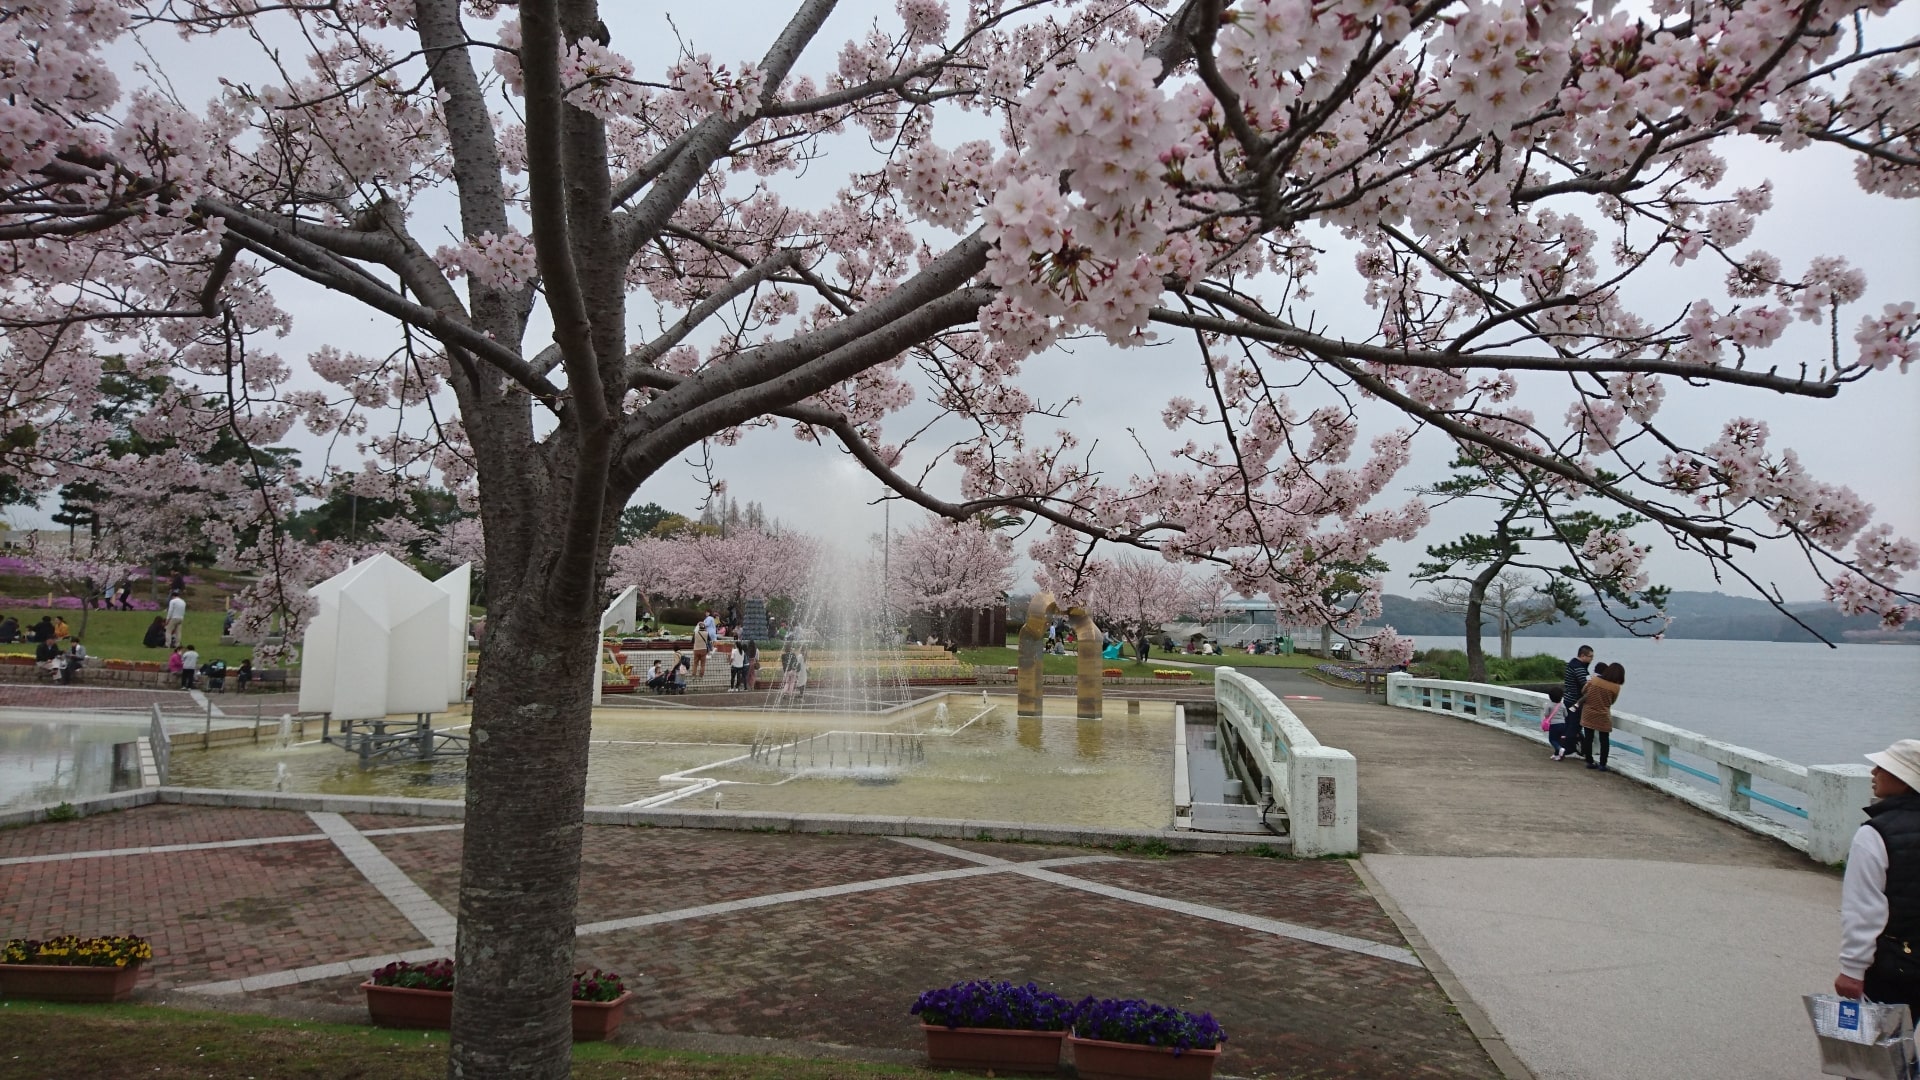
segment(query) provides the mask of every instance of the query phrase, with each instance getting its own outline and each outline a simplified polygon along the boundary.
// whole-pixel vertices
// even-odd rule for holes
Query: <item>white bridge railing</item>
[[[1348,751],[1322,746],[1302,722],[1268,688],[1228,667],[1216,668],[1215,695],[1221,721],[1236,737],[1236,759],[1287,813],[1293,854],[1304,857],[1359,853],[1356,759]]]
[[[1613,759],[1620,772],[1727,819],[1783,840],[1821,862],[1834,863],[1844,860],[1854,832],[1865,818],[1861,808],[1871,801],[1870,766],[1849,764],[1805,766],[1616,709],[1612,714],[1613,731],[1637,737],[1639,746],[1615,740],[1613,748],[1639,760]],[[1387,704],[1391,706],[1454,715],[1546,743],[1539,721],[1548,701],[1544,693],[1490,684],[1419,678],[1397,673],[1387,676]],[[1757,780],[1785,790],[1779,797],[1754,790]],[[1754,803],[1773,807],[1785,816],[1785,821],[1755,811]],[[1705,789],[1676,775],[1692,776],[1714,786]]]

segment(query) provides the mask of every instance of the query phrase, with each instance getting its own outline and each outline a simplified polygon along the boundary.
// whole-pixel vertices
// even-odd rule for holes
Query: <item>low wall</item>
[[[1641,747],[1615,742],[1615,770],[1725,819],[1784,841],[1824,864],[1844,861],[1854,833],[1865,818],[1862,808],[1871,801],[1870,765],[1850,764],[1805,766],[1616,709],[1612,714],[1614,731],[1639,737]],[[1392,706],[1457,716],[1546,744],[1547,738],[1538,725],[1548,700],[1544,693],[1519,688],[1394,674],[1388,678],[1387,703]],[[1770,805],[1792,816],[1799,824],[1790,825],[1753,811],[1753,802]],[[1787,789],[1794,797],[1780,800],[1752,789],[1757,778]],[[1678,779],[1675,771],[1716,785],[1710,792]]]
[[[101,660],[90,658],[77,675],[74,685],[117,687],[136,689],[178,689],[180,677],[164,672],[106,666]],[[50,674],[33,664],[0,663],[0,683],[54,685]],[[289,670],[285,682],[268,684],[256,679],[250,684],[248,692],[294,690],[300,686],[299,672]],[[228,693],[234,692],[238,685],[233,670],[229,669],[226,684]],[[204,690],[206,681],[203,675],[197,685]]]
[[[1215,699],[1221,721],[1234,731],[1264,783],[1287,813],[1294,854],[1305,857],[1358,854],[1357,766],[1351,752],[1321,745],[1307,727],[1265,686],[1229,667],[1216,668]]]
[[[994,840],[1110,847],[1156,842],[1167,849],[1192,852],[1269,854],[1287,849],[1287,841],[1271,837],[1192,833],[1184,831],[894,816],[705,810],[639,809],[588,806],[584,812],[586,824],[765,832],[924,837],[934,839]],[[162,787],[133,790],[70,802],[71,808],[83,816],[157,804],[389,815],[456,821],[464,818],[463,801]],[[45,820],[52,805],[0,812],[0,829]]]

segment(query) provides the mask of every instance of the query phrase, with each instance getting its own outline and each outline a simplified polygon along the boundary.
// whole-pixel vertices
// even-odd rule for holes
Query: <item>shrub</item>
[[[435,991],[453,991],[455,981],[455,960],[442,958],[417,964],[401,960],[378,969],[369,978],[373,985]],[[573,1000],[601,1002],[614,1000],[627,990],[619,974],[593,969],[574,975],[572,990]]]
[[[442,958],[417,965],[406,961],[391,963],[375,971],[370,980],[374,985],[437,991],[452,991],[454,982],[454,960]]]
[[[572,995],[574,1001],[605,1002],[617,1000],[627,990],[621,977],[616,974],[591,968],[574,976]]]
[[[1090,997],[1076,1005],[1073,1024],[1074,1033],[1078,1038],[1170,1048],[1177,1055],[1187,1050],[1215,1048],[1228,1037],[1209,1013],[1196,1015],[1180,1009],[1135,999],[1094,999]]]
[[[151,945],[140,937],[128,935],[104,937],[81,938],[76,935],[65,935],[42,941],[27,939],[9,939],[0,953],[0,963],[71,966],[122,967],[142,962],[152,957]]]
[[[962,1027],[1043,1031],[1062,1031],[1074,1024],[1074,1004],[1059,995],[1040,989],[1032,982],[1019,986],[1007,982],[967,981],[944,988],[923,992],[909,1010],[930,1026]]]
[[[656,613],[659,623],[690,626],[702,620],[705,614],[703,610],[689,607],[667,607]]]

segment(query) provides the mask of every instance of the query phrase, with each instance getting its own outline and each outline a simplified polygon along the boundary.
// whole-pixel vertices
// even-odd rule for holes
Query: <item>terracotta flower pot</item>
[[[960,1028],[921,1024],[926,1040],[929,1066],[936,1068],[989,1069],[1000,1072],[1051,1073],[1058,1070],[1066,1031],[1040,1031],[1001,1029]]]
[[[140,965],[136,963],[122,967],[102,966],[16,964],[0,964],[0,996],[76,1002],[109,1002],[123,1000],[132,992],[139,977]]]
[[[380,1027],[421,1029],[446,1029],[450,1027],[453,992],[376,985],[370,981],[360,984],[365,994],[371,1023]]]
[[[365,993],[371,1022],[380,1027],[445,1030],[451,1026],[452,992],[376,985],[367,981],[360,986]],[[575,1041],[603,1040],[611,1036],[624,1020],[625,1006],[633,994],[629,991],[608,1002],[572,1001],[572,1028]]]
[[[632,996],[630,989],[614,1000],[602,1002],[576,1000],[572,1002],[572,1028],[574,1041],[599,1041],[611,1037],[621,1024],[624,1018],[626,1004]]]
[[[1078,1076],[1084,1080],[1210,1080],[1221,1052],[1220,1048],[1183,1050],[1176,1054],[1172,1049],[1136,1044],[1083,1039],[1070,1036],[1067,1041],[1072,1048],[1073,1060]]]

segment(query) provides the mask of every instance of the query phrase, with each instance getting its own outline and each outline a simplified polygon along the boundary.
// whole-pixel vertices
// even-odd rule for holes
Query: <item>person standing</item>
[[[703,676],[708,652],[711,640],[711,636],[704,621],[694,627],[692,639],[693,657],[691,675],[695,678]]]
[[[1152,643],[1150,635],[1143,627],[1138,641],[1137,656],[1139,663],[1145,664],[1149,661]]]
[[[1581,729],[1579,718],[1580,703],[1590,672],[1595,650],[1590,646],[1582,645],[1567,663],[1563,677],[1562,698],[1566,712],[1555,743],[1565,759],[1577,755]]]
[[[718,636],[718,624],[714,611],[706,610],[702,625],[706,632],[709,642],[716,640]]]
[[[182,650],[176,645],[172,650],[167,662],[167,671],[174,681],[182,681],[183,662]]]
[[[748,638],[741,641],[740,648],[746,657],[746,669],[743,679],[743,689],[750,691],[754,689],[757,681],[758,661],[758,653],[757,644],[754,639]]]
[[[1920,739],[1895,741],[1886,751],[1865,755],[1872,766],[1872,804],[1864,809],[1869,818],[1856,830],[1847,859],[1842,891],[1840,972],[1833,985],[1838,996],[1890,1004],[1920,1005]]]
[[[1610,752],[1611,711],[1624,685],[1624,665],[1617,663],[1599,665],[1587,682],[1580,705],[1581,755],[1588,769],[1607,771]],[[1599,759],[1596,765],[1593,754],[1596,737],[1599,744]]]
[[[167,605],[165,618],[166,638],[165,644],[169,647],[179,647],[182,643],[182,630],[187,606],[179,591],[173,591]]]
[[[192,691],[195,687],[195,683],[200,657],[193,645],[188,644],[180,655],[181,665],[181,689]]]
[[[729,661],[730,675],[729,692],[745,689],[743,682],[745,671],[746,659],[744,649],[738,643],[730,650]]]
[[[808,665],[806,653],[804,648],[796,649],[794,665],[794,684],[798,697],[803,700],[808,681]]]

